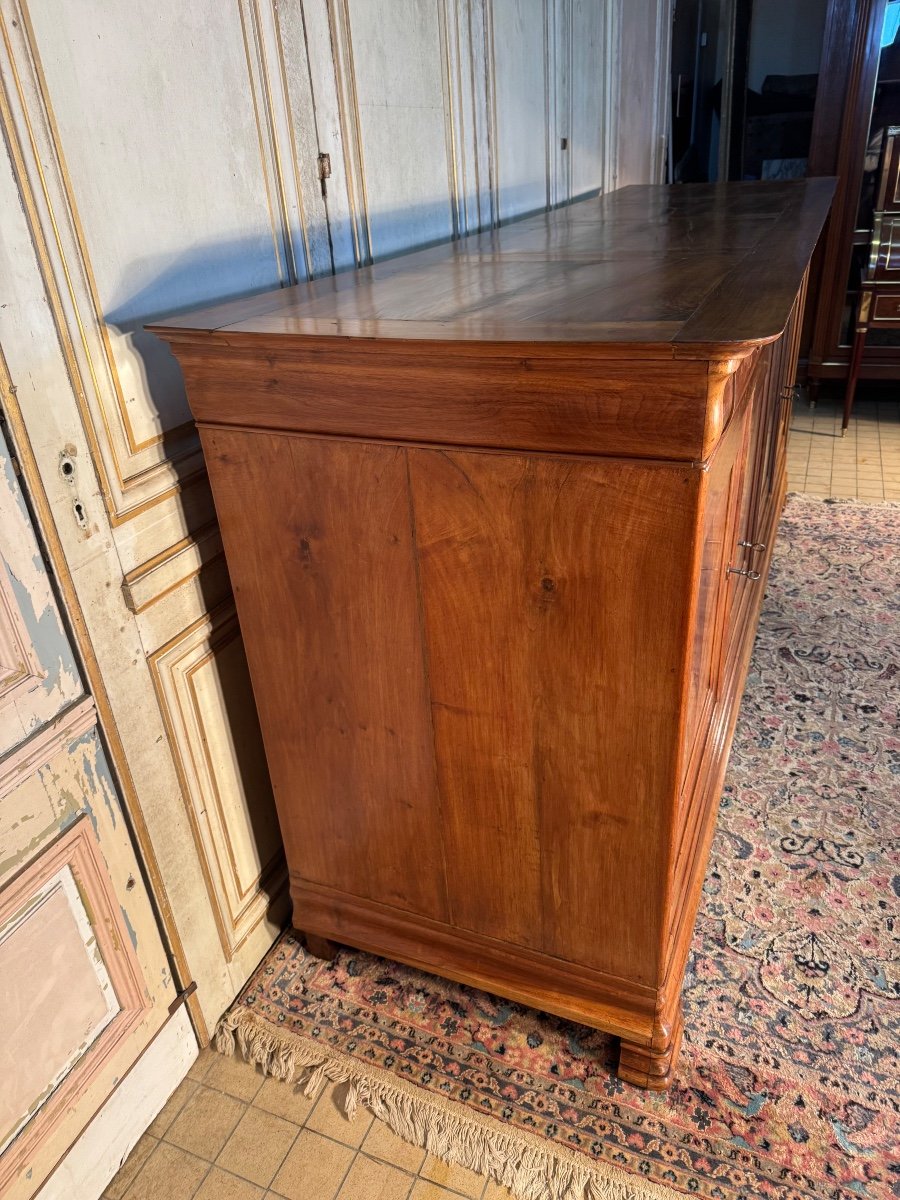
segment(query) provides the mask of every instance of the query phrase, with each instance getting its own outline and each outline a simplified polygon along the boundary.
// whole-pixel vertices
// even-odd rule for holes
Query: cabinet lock
[[[756,553],[762,553],[766,551],[767,547],[765,543],[749,541],[750,540],[741,540],[736,544],[740,547],[749,549]]]
[[[744,577],[753,582],[755,582],[761,579],[761,573],[754,570],[729,566],[726,573]]]

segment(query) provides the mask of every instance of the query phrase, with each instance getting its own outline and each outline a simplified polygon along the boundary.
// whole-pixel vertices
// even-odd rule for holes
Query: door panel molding
[[[0,801],[9,795],[25,777],[50,761],[61,749],[96,725],[97,716],[93,698],[88,695],[65,711],[27,740],[19,745],[0,762]]]
[[[240,715],[228,709],[228,701],[249,693],[250,685],[234,607],[231,601],[196,622],[150,657],[150,664],[169,735],[176,754],[188,814],[225,958],[230,963],[247,938],[265,921],[275,933],[288,913],[287,870],[255,710],[243,712],[243,726],[237,725]],[[231,653],[231,695],[223,694],[223,674],[228,668],[224,657]]]
[[[36,920],[50,894],[59,893],[72,910],[73,926],[96,940],[98,989],[112,988],[115,1002],[83,1048],[73,1050],[59,1081],[46,1079],[47,1096],[36,1093],[18,1128],[18,1135],[0,1157],[0,1190],[4,1189],[30,1164],[37,1148],[45,1146],[75,1099],[87,1091],[119,1047],[152,1010],[131,937],[87,818],[82,816],[50,847],[16,876],[0,893],[0,958],[6,942],[7,953],[20,960],[24,947],[9,945],[14,937],[20,943],[28,936],[29,923]],[[12,1039],[17,1032],[7,1011],[3,1031],[13,1054]],[[66,1007],[58,1008],[48,995],[45,1002],[65,1017]],[[60,930],[64,923],[56,918],[53,929]],[[39,992],[33,1002],[42,1003]],[[48,1006],[46,1020],[53,1019]]]

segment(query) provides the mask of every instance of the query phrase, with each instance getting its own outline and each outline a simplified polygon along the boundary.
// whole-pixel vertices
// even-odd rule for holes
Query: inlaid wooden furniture
[[[889,126],[884,132],[872,221],[868,260],[861,274],[853,343],[843,409],[842,436],[846,433],[852,411],[867,335],[870,329],[900,330],[900,126]]]
[[[900,123],[900,40],[881,48],[887,0],[829,0],[808,169],[809,174],[839,177],[828,226],[811,273],[807,336],[809,396],[814,403],[822,381],[848,380],[860,298],[859,285],[868,258],[882,130]],[[900,380],[900,339],[885,330],[873,330],[866,340],[864,355],[858,365],[858,377],[864,380]]]
[[[619,1076],[644,1087],[665,1088],[672,1076],[681,1034],[680,990],[725,768],[785,488],[784,450],[806,269],[827,211],[832,184],[815,182],[635,187],[369,268],[176,318],[154,328],[178,355],[203,439],[286,845],[296,923],[320,950],[325,939],[373,951],[608,1031],[621,1039]]]

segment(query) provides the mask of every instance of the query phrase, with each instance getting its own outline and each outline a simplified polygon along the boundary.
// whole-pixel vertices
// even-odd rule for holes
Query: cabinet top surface
[[[367,267],[187,313],[148,327],[169,341],[232,340],[233,335],[358,338],[421,341],[671,344],[671,349],[767,341],[780,335],[828,212],[835,181],[819,177],[802,181],[629,187]]]

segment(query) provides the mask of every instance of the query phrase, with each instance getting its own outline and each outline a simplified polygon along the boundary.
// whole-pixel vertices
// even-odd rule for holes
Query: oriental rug
[[[616,1080],[614,1042],[605,1035],[369,955],[345,949],[332,964],[314,959],[290,933],[277,944],[219,1027],[218,1047],[228,1054],[235,1046],[270,1071],[315,1091],[325,1079],[347,1080],[347,1105],[366,1104],[402,1136],[444,1158],[492,1175],[524,1200],[629,1200],[690,1195],[717,1200],[885,1200],[900,1193],[900,1114],[898,1110],[897,806],[900,787],[900,505],[866,505],[793,496],[788,499],[733,749],[685,984],[685,1039],[676,1081],[665,1095],[644,1092]]]

